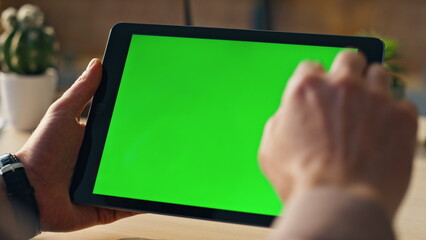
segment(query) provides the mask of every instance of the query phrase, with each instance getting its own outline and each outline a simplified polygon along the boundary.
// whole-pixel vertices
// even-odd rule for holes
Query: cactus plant
[[[401,79],[401,75],[405,72],[403,68],[397,61],[400,56],[398,49],[399,48],[398,44],[395,39],[387,38],[382,38],[385,45],[384,65],[392,74],[392,91],[394,96],[399,99],[404,97],[405,85],[404,81]]]
[[[25,75],[42,74],[50,67],[54,66],[56,51],[56,47],[53,28],[49,27],[43,25],[44,21],[44,15],[37,6],[26,4],[17,11],[13,8],[9,8],[4,11],[1,16],[1,21],[4,31],[0,38],[0,58],[2,65],[2,70],[6,72],[13,72]]]

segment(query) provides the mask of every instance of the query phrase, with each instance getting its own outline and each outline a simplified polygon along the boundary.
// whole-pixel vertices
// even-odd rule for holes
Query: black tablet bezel
[[[129,47],[132,34],[182,37],[233,40],[292,44],[339,47],[350,47],[357,48],[366,55],[369,63],[383,61],[383,52],[384,46],[382,41],[376,38],[311,34],[229,29],[144,24],[126,23],[119,23],[112,28],[109,37],[103,60],[103,74],[102,81],[94,97],[86,128],[85,134],[78,158],[70,190],[71,199],[76,203],[110,208],[141,211],[182,216],[253,225],[262,226],[269,226],[275,217],[273,216],[238,212],[207,208],[140,200],[93,194],[93,189],[109,126]]]

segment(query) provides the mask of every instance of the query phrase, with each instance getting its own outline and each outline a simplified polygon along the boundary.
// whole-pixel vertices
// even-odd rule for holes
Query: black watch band
[[[38,206],[34,194],[34,190],[30,184],[25,170],[17,157],[11,154],[5,154],[0,157],[1,166],[0,173],[3,177],[7,192],[9,201],[15,214],[15,218],[20,230],[16,237],[18,239],[28,239],[33,237],[40,233],[40,226]]]

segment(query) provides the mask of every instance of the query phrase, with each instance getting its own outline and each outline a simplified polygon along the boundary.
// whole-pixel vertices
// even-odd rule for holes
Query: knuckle
[[[268,119],[265,125],[265,131],[267,131],[271,129],[273,124],[275,120],[274,120],[276,115],[274,115]]]
[[[356,83],[357,81],[357,80],[354,75],[354,74],[349,71],[346,71],[346,72],[338,76],[334,76],[336,77],[336,81],[334,81],[338,84],[342,84],[342,86],[353,86],[349,84]]]
[[[354,81],[353,82],[353,77],[349,75],[344,75],[346,76],[342,76],[339,81],[336,81],[334,85],[337,90],[345,95],[350,95],[354,93],[359,91],[360,88],[358,84]]]
[[[262,170],[265,173],[272,170],[270,169],[273,169],[273,161],[270,152],[266,147],[262,145],[259,150],[258,153],[258,162],[259,166]]]
[[[317,84],[321,79],[320,77],[314,74],[307,74],[300,78],[299,83],[299,87],[302,88],[310,88],[316,86]]]
[[[390,72],[383,66],[380,64],[376,63],[372,65],[371,65],[368,70],[371,75],[378,79],[385,80],[390,84],[390,80],[392,76]]]
[[[87,78],[87,72],[83,72],[83,74],[81,74],[75,82],[78,83],[86,80]]]
[[[381,64],[377,63],[375,63],[370,66],[370,70],[376,72],[377,74],[378,75],[384,77],[391,77],[391,75],[389,71]]]
[[[289,97],[298,99],[299,98],[303,98],[308,92],[317,91],[318,91],[320,82],[322,81],[320,76],[318,76],[314,74],[306,74],[295,81],[297,82],[294,84],[292,88],[288,89],[287,95],[288,93]]]
[[[316,85],[320,82],[322,78],[324,73],[324,69],[322,65],[318,63],[310,61],[307,61],[300,63],[293,76],[290,82],[290,86],[287,90],[288,93],[293,94],[299,96],[304,94],[306,88],[311,88]]]
[[[264,165],[268,158],[268,155],[263,146],[264,145],[261,145],[258,152],[258,158],[261,164],[262,167]]]
[[[276,119],[275,121],[276,115],[274,115],[266,122],[263,133],[262,138],[259,149],[258,150],[258,158],[261,163],[268,162],[269,157],[270,153],[270,143],[269,138],[270,140],[272,133],[273,135]]]
[[[64,104],[59,100],[56,101],[50,105],[47,111],[49,113],[57,111],[57,109],[62,108],[60,107]]]
[[[60,98],[50,105],[47,111],[47,114],[52,115],[62,114],[70,109],[70,105],[68,101],[64,101],[64,98],[62,97]]]

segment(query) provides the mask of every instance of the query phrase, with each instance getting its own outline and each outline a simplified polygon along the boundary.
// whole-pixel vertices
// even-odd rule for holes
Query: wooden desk
[[[107,225],[98,226],[83,230],[70,233],[54,233],[46,232],[33,239],[41,240],[66,239],[121,240],[197,240],[201,239],[206,240],[221,239],[238,240],[265,239],[270,231],[270,229],[257,227],[199,220],[151,214],[144,214],[129,218]],[[416,156],[413,177],[408,194],[396,218],[395,224],[397,233],[401,240],[417,240],[426,238],[426,149],[421,147],[420,140]],[[0,132],[0,152],[15,152],[24,144],[30,133],[27,133],[18,131],[10,127],[6,127],[6,129]],[[424,142],[426,138],[426,118],[420,119],[419,138]]]

